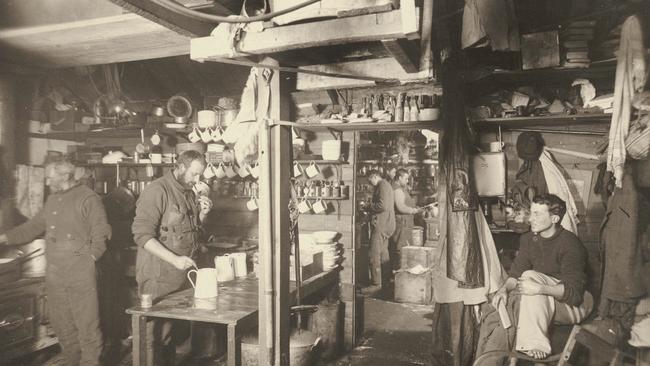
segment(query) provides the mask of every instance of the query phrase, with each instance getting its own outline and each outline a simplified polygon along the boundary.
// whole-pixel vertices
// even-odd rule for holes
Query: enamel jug
[[[234,265],[232,258],[227,254],[222,256],[215,256],[214,260],[215,264],[215,269],[216,267],[218,281],[222,282],[234,280],[235,276]]]
[[[204,268],[197,270],[192,270],[188,271],[187,276],[190,282],[195,289],[194,294],[194,298],[210,298],[217,297],[218,293],[217,280],[217,270],[214,268]],[[192,273],[196,273],[196,282],[192,281],[190,276]]]

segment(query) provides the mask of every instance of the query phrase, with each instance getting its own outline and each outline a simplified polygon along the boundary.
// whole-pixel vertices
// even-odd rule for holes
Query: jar
[[[345,185],[341,184],[340,189],[340,197],[345,198],[349,197],[350,193],[350,190],[348,185]]]
[[[424,238],[424,230],[422,227],[418,226],[414,226],[412,229],[412,241],[411,245],[420,247],[423,246]]]
[[[330,198],[332,195],[332,188],[330,185],[326,185],[321,188],[321,197],[328,198]]]
[[[339,185],[336,185],[332,186],[332,197],[335,198],[340,198],[341,196],[341,190]]]

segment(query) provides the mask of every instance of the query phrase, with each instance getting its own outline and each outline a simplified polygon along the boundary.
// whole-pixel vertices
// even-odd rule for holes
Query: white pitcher
[[[192,270],[188,271],[187,276],[190,282],[195,289],[194,296],[196,298],[212,298],[217,297],[218,293],[217,278],[217,270],[214,268],[204,268],[197,270]],[[195,272],[196,276],[196,283],[191,280],[190,274]]]
[[[245,252],[240,252],[238,253],[234,253],[230,254],[231,258],[233,258],[235,272],[235,276],[238,277],[246,277],[248,273],[247,271],[246,254]]]
[[[215,256],[214,261],[217,274],[218,281],[222,282],[227,281],[232,281],[235,277],[235,273],[233,261],[231,257],[227,254],[222,256]]]

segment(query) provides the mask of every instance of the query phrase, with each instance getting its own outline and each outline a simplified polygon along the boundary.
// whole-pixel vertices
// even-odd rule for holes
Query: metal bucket
[[[424,230],[422,227],[418,226],[414,226],[412,229],[412,236],[411,245],[414,246],[423,246],[424,240]]]
[[[335,359],[339,355],[343,348],[344,330],[344,304],[341,302],[324,305],[319,303],[318,310],[312,316],[312,331],[321,337],[322,343],[321,352],[319,352],[320,358],[327,360]]]
[[[292,334],[290,341],[290,366],[310,366],[314,364],[314,351],[318,346],[320,344],[321,338],[309,331],[300,331],[302,332]],[[243,339],[241,345],[241,352],[242,366],[258,366],[258,342],[257,337],[248,339]]]

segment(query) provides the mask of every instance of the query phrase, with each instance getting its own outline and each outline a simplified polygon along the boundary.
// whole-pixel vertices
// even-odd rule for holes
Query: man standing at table
[[[95,262],[101,257],[106,248],[105,244],[112,234],[101,199],[97,194],[84,185],[79,185],[74,178],[75,166],[68,162],[60,161],[48,164],[45,169],[46,183],[51,190],[42,210],[30,220],[0,236],[0,243],[18,244],[30,242],[45,232],[47,265],[45,277],[49,317],[53,328],[61,345],[66,366],[82,365],[86,366],[99,365],[102,348],[102,335],[100,330]]]
[[[367,208],[368,212],[372,215],[370,223],[371,227],[369,259],[372,287],[368,291],[373,291],[377,289],[385,289],[389,281],[392,274],[388,249],[388,240],[395,230],[394,193],[390,183],[383,179],[378,170],[371,170],[368,175],[368,179],[374,190],[371,203]]]
[[[212,207],[212,202],[203,195],[198,201],[192,188],[199,180],[206,166],[203,154],[193,150],[187,150],[180,154],[175,168],[146,187],[137,202],[136,213],[132,226],[135,242],[138,247],[136,266],[136,277],[139,295],[150,294],[154,302],[171,293],[182,289],[187,285],[186,270],[196,265],[192,258],[198,249],[197,238],[201,224]],[[161,322],[160,337],[162,344],[166,346],[163,354],[155,353],[167,362],[172,362],[175,350],[172,344],[172,322]]]

